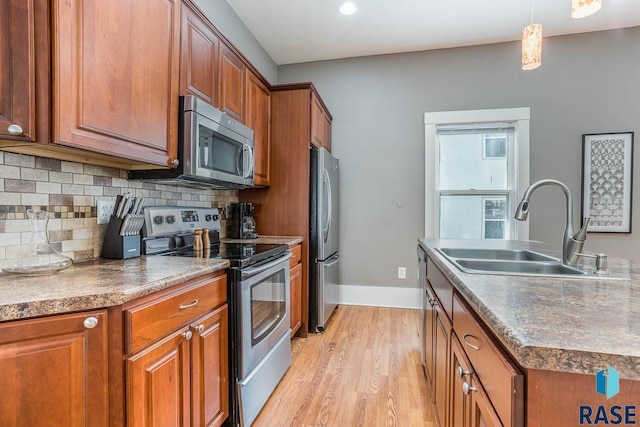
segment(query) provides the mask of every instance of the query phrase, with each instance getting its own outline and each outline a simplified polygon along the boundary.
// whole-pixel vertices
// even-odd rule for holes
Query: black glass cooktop
[[[274,244],[236,243],[219,243],[211,245],[208,250],[198,251],[194,251],[192,247],[186,247],[162,254],[168,256],[197,257],[202,257],[226,259],[230,261],[232,267],[243,268],[258,263],[262,261],[286,252],[289,247],[285,244],[280,245]]]

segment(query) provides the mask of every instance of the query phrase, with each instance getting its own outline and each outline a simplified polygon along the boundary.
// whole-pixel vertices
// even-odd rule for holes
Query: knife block
[[[140,256],[141,240],[140,235],[126,236],[119,235],[124,219],[111,215],[105,235],[101,253],[101,258],[112,259],[126,259]]]

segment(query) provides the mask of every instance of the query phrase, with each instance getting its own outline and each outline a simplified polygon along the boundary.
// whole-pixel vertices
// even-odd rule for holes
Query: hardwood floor
[[[346,427],[419,426],[436,427],[434,411],[420,360],[421,348],[421,314],[419,310],[353,306],[340,306],[330,320],[324,334],[310,334],[307,339],[294,338],[292,345],[293,358],[291,366],[254,423],[254,427],[292,426],[296,427],[317,426]]]

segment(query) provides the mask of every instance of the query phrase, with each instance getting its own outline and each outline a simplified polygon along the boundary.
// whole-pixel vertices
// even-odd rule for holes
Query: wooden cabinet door
[[[108,350],[107,317],[105,311],[90,312],[55,316],[31,320],[14,321],[0,324],[0,423],[3,427],[20,426],[108,426]]]
[[[48,136],[47,127],[49,110],[47,93],[49,67],[47,39],[48,27],[48,7],[46,1],[38,0],[5,0],[0,5],[0,71],[0,133],[0,139],[15,139],[25,141],[47,140]]]
[[[474,378],[472,378],[470,393],[472,397],[471,402],[471,427],[504,427],[491,403],[481,383]]]
[[[126,375],[127,426],[132,427],[163,426],[189,426],[191,401],[190,394],[190,358],[189,341],[185,335],[189,330],[185,327],[170,335],[165,339],[126,359],[125,363]]]
[[[331,120],[328,114],[325,113],[323,117],[324,119],[324,147],[330,152],[331,152],[332,140],[332,127]]]
[[[435,305],[437,302],[433,292],[429,285],[427,285],[426,293],[424,327],[425,331],[424,336],[425,344],[424,342],[425,356],[424,354],[425,371],[429,380],[433,387],[434,383],[434,362],[435,340],[436,310]],[[432,400],[434,397],[433,393],[430,393]]]
[[[432,384],[435,400],[435,404],[439,421],[441,426],[448,426],[448,420],[449,388],[448,384],[449,380],[449,344],[451,333],[451,325],[446,315],[438,303],[436,307],[435,341],[434,358],[434,379]]]
[[[291,336],[295,334],[302,324],[302,264],[300,263],[290,269],[290,292],[291,308],[290,312],[291,316],[290,320]]]
[[[243,123],[244,119],[243,115],[245,110],[244,106],[245,98],[245,76],[246,68],[242,60],[228,47],[224,44],[221,44],[220,51],[220,77],[219,82],[220,86],[219,91],[219,108],[230,116]]]
[[[53,79],[54,143],[157,165],[169,165],[176,158],[179,80],[180,4],[178,0],[112,0],[106,1],[54,0],[53,5],[53,20],[55,29]]]
[[[254,153],[254,185],[259,186],[269,186],[270,182],[270,153],[271,139],[270,135],[271,111],[270,90],[252,71],[246,70],[246,108],[245,121],[247,126],[255,131],[254,140],[255,144]]]
[[[325,115],[323,107],[315,92],[311,92],[311,144],[319,148],[325,146]]]
[[[193,94],[211,105],[218,106],[217,98],[218,60],[220,41],[211,28],[195,11],[184,2],[182,8],[182,24],[181,28],[182,38],[181,44],[180,89],[180,94]]]
[[[220,426],[229,414],[228,325],[228,309],[226,304],[213,312],[201,318],[190,326],[193,332],[192,345],[191,382],[192,392],[192,426],[204,426],[209,427]]]
[[[470,385],[472,373],[471,366],[455,335],[452,335],[451,344],[451,372],[450,395],[451,399],[449,425],[452,427],[471,427],[471,416],[470,412],[471,404],[471,397],[468,391],[465,391],[465,384]]]

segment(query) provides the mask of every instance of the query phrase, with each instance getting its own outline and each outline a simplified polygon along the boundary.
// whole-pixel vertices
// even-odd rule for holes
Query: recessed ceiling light
[[[341,14],[346,15],[350,15],[354,14],[357,10],[357,8],[356,4],[350,1],[347,1],[340,6],[339,10]]]

